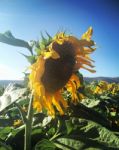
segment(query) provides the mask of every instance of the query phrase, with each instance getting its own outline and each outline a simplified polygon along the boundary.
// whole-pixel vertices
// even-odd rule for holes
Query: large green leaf
[[[80,141],[78,140],[67,138],[61,138],[57,139],[57,141],[55,143],[56,147],[62,150],[80,150],[84,144]]]
[[[29,62],[31,63],[29,64],[33,64],[36,60],[35,55],[33,55],[29,56],[21,53],[27,60]]]
[[[35,150],[55,150],[56,148],[55,144],[53,142],[46,139],[44,139],[37,143],[36,147],[35,145]]]
[[[6,136],[11,132],[12,128],[10,127],[6,127],[4,128],[0,128],[0,139],[5,140]]]
[[[76,117],[83,118],[94,121],[95,122],[96,122],[109,129],[110,127],[110,123],[108,119],[106,118],[105,117],[105,116],[96,111],[91,108],[89,108],[84,105],[80,103],[80,104],[75,105],[71,105],[70,108],[72,111],[72,116]]]
[[[83,99],[82,104],[83,104],[88,107],[91,108],[95,107],[96,106],[100,103],[100,100],[98,99],[93,99],[95,98],[91,99],[88,98],[84,100]]]
[[[23,98],[23,95],[27,92],[27,88],[20,88],[15,86],[17,85],[13,84],[9,84],[6,88],[3,94],[0,98],[0,113],[7,107],[14,103],[16,100]]]
[[[5,146],[7,147],[4,146],[0,146],[0,150],[11,150],[13,149],[9,146]]]
[[[6,32],[2,34],[1,32],[0,35],[0,42],[15,46],[24,47],[29,49],[32,54],[32,48],[29,44],[29,43],[23,40],[15,38],[10,31],[6,31]]]
[[[95,122],[84,119],[79,119],[81,118],[72,117],[74,118],[70,118],[67,122],[66,120],[66,129],[68,133],[68,134],[61,137],[58,137],[54,142],[57,147],[63,150],[83,150],[81,149],[85,150],[90,148],[91,149],[97,149],[95,150],[102,149],[109,149],[107,150],[115,149],[119,149],[119,139],[115,134],[99,124],[95,123]]]

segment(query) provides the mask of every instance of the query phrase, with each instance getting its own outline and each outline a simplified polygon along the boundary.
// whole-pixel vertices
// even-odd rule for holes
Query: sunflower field
[[[92,26],[88,29],[80,38],[77,38],[64,32],[59,32],[52,38],[46,31],[46,37],[41,33],[41,40],[36,41],[32,40],[29,42],[15,38],[10,31],[4,33],[0,33],[0,42],[15,46],[23,47],[28,49],[29,55],[21,54],[27,59],[30,64],[25,73],[24,81],[20,84],[14,83],[4,87],[0,86],[0,150],[114,150],[119,149],[119,83],[109,83],[105,81],[100,81],[86,82],[80,72],[80,67],[95,74],[94,65],[94,61],[90,58],[90,54],[96,50],[96,43],[91,39],[93,32]]]

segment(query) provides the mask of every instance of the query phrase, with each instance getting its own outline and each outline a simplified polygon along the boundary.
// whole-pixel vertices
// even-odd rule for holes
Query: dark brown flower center
[[[72,74],[75,63],[75,54],[72,46],[69,42],[65,42],[61,45],[60,45],[56,43],[53,44],[53,49],[57,52],[59,53],[60,57],[59,59],[55,59],[49,58],[51,59],[46,60],[45,67],[45,71],[41,79],[41,81],[42,81],[46,91],[52,93],[53,93],[62,88],[68,81]]]

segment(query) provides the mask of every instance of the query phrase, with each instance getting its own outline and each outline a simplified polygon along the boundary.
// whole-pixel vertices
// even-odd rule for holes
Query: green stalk
[[[32,126],[33,112],[33,105],[32,107],[33,99],[33,94],[31,94],[30,103],[29,104],[27,117],[27,121],[25,123],[25,131],[24,144],[24,150],[31,150],[31,136]]]

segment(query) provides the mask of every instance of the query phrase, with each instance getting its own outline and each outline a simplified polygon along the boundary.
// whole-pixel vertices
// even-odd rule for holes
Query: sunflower
[[[46,44],[45,48],[41,50],[40,55],[37,56],[36,62],[31,65],[30,67],[31,71],[29,77],[29,85],[31,90],[32,90],[34,97],[33,105],[36,110],[40,112],[44,109],[47,110],[48,114],[52,116],[55,116],[55,110],[59,110],[57,111],[62,115],[64,114],[64,110],[68,107],[68,105],[67,101],[63,98],[62,94],[64,90],[66,90],[71,93],[72,102],[76,104],[77,103],[79,98],[77,92],[78,94],[77,90],[81,85],[79,78],[76,74],[76,70],[77,71],[81,68],[83,68],[89,71],[94,73],[96,71],[92,69],[94,67],[92,64],[93,60],[90,59],[89,54],[93,52],[96,48],[91,47],[95,45],[94,41],[91,40],[92,33],[93,31],[91,26],[82,36],[81,39],[79,39],[73,36],[69,35],[67,35],[63,32],[58,33],[54,36],[49,44]],[[88,66],[92,68],[91,69],[87,67],[85,66]],[[84,97],[81,95],[80,93],[80,97]]]
[[[94,93],[95,94],[103,94],[108,91],[108,82],[104,81],[100,81],[96,87]]]

